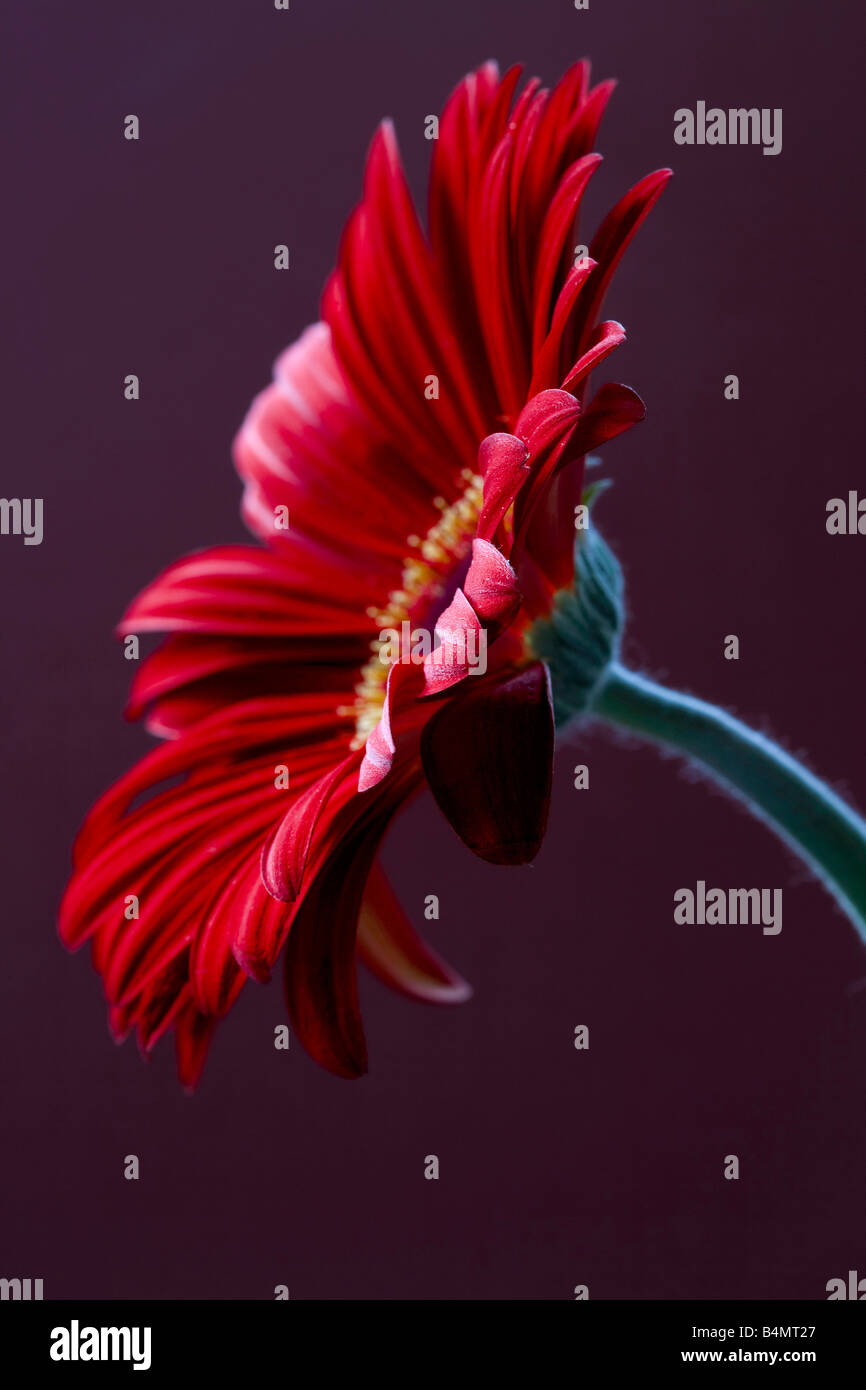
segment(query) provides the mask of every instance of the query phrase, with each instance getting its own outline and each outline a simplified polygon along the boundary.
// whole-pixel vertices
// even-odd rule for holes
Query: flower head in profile
[[[590,373],[624,340],[621,324],[600,318],[602,303],[622,252],[663,188],[669,170],[648,175],[621,199],[581,252],[580,203],[601,158],[592,151],[612,83],[590,88],[588,64],[580,63],[551,92],[487,64],[461,82],[444,109],[432,164],[427,232],[415,214],[390,124],[379,129],[368,156],[362,199],[347,225],[317,323],[278,358],[273,381],[252,404],[234,446],[244,487],[243,516],[260,544],[218,547],[192,554],[166,570],[130,604],[119,631],[169,633],[134,680],[129,711],[163,741],[96,803],[79,837],[60,930],[70,948],[90,940],[118,1040],[134,1029],[145,1052],[173,1029],[183,1083],[194,1085],[215,1026],[249,979],[266,981],[282,956],[289,1017],[303,1046],[332,1073],[353,1078],[367,1069],[356,984],[356,956],[390,985],[428,1003],[460,1001],[469,988],[416,934],[377,861],[381,840],[395,813],[426,783],[462,841],[490,863],[523,864],[538,852],[547,819],[554,737],[549,672],[528,636],[572,579],[575,514],[583,496],[585,456],[644,417],[641,400],[625,385],[589,390]]]

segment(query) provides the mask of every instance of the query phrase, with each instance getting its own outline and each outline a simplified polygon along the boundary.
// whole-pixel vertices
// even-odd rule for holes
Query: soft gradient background
[[[847,922],[761,825],[654,753],[589,730],[559,757],[550,835],[534,868],[498,871],[473,860],[427,801],[398,823],[386,858],[419,924],[426,893],[442,899],[430,937],[476,986],[473,1002],[453,1012],[418,1007],[363,981],[372,1074],[360,1083],[339,1082],[271,1041],[284,1012],[279,984],[249,987],[218,1036],[198,1095],[180,1093],[167,1042],[149,1066],[109,1041],[99,983],[85,955],[67,957],[54,932],[73,836],[90,802],[150,744],[120,717],[130,670],[110,632],[127,599],[173,557],[204,544],[243,539],[229,442],[278,351],[312,320],[377,120],[394,116],[414,188],[423,189],[430,150],[422,126],[466,69],[493,55],[553,81],[580,55],[622,83],[601,130],[606,162],[589,195],[590,223],[642,173],[672,162],[677,176],[622,265],[606,309],[630,331],[614,370],[648,401],[648,422],[604,454],[616,484],[597,514],[627,569],[630,660],[771,730],[863,808],[866,804],[863,691],[866,539],[826,535],[825,501],[866,483],[857,393],[863,378],[861,83],[855,6],[802,0],[595,0],[581,13],[567,0],[294,0],[287,14],[260,0],[55,3],[7,15],[6,303],[12,326],[5,365],[2,494],[45,497],[45,543],[0,537],[3,740],[2,1201],[0,1275],[44,1278],[46,1297],[268,1298],[284,1282],[295,1299],[568,1299],[579,1282],[597,1299],[824,1298],[827,1279],[866,1266],[863,1189],[866,956]],[[672,893],[696,883],[784,888],[784,931],[674,926]],[[673,111],[696,103],[784,108],[784,149],[675,147]],[[141,402],[122,400],[125,373],[141,375]],[[291,272],[273,271],[274,243],[291,246]],[[591,790],[572,790],[575,762],[590,764]],[[122,118],[140,115],[141,142],[123,141]],[[725,634],[741,636],[740,662],[722,660]],[[722,1180],[725,1154],[741,1157],[740,1182]],[[591,1051],[573,1050],[575,1024],[590,1025]],[[722,399],[726,373],[740,375],[740,402]],[[127,1153],[141,1156],[140,1182],[121,1177]],[[428,1153],[441,1160],[439,1183],[422,1179]]]

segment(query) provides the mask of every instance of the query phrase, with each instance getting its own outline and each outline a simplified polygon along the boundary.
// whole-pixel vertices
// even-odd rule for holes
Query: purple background
[[[443,913],[430,938],[476,986],[473,1001],[456,1011],[417,1007],[363,980],[372,1074],[357,1085],[333,1080],[299,1050],[275,1052],[272,1030],[284,1017],[280,986],[250,987],[218,1035],[197,1096],[180,1093],[166,1042],[148,1068],[107,1036],[100,985],[85,955],[67,957],[54,932],[72,838],[89,803],[151,743],[120,717],[130,670],[110,632],[127,599],[168,561],[205,543],[243,539],[229,441],[277,352],[313,319],[376,121],[393,115],[414,188],[423,189],[429,152],[422,125],[468,68],[493,55],[552,80],[584,53],[621,84],[601,131],[606,162],[590,193],[590,223],[643,172],[672,162],[678,174],[624,262],[606,308],[630,330],[614,366],[649,402],[648,422],[604,452],[615,486],[598,510],[630,583],[629,660],[769,728],[863,808],[864,539],[825,534],[826,499],[866,485],[854,391],[862,383],[862,301],[854,301],[865,234],[857,157],[863,103],[854,7],[837,2],[595,0],[581,13],[568,0],[294,1],[287,15],[260,0],[20,5],[6,26],[13,141],[7,169],[6,269],[13,330],[5,368],[3,495],[45,497],[44,545],[3,537],[3,967],[0,1021],[4,1120],[0,1275],[44,1278],[46,1297],[266,1298],[283,1282],[295,1298],[569,1298],[579,1282],[596,1298],[824,1298],[827,1279],[866,1267],[863,1215],[866,958],[847,922],[762,826],[658,756],[594,730],[560,753],[550,835],[533,869],[495,870],[473,860],[426,800],[399,821],[385,853],[419,925],[424,895],[439,893]],[[675,926],[672,893],[697,882],[784,888],[784,931]],[[784,149],[675,147],[673,111],[696,103],[784,108]],[[125,373],[141,375],[142,401],[122,400]],[[292,271],[273,271],[272,247],[289,243]],[[575,762],[591,765],[591,790],[572,790]],[[121,139],[127,112],[141,116],[140,143]],[[140,1182],[122,1179],[124,1154],[141,1156]],[[741,1157],[741,1181],[722,1180],[725,1154]],[[741,636],[740,662],[722,659],[725,634]],[[726,373],[740,375],[741,400],[722,399]],[[425,1154],[440,1156],[440,1182],[422,1178]],[[590,1026],[591,1050],[573,1050],[576,1024]]]

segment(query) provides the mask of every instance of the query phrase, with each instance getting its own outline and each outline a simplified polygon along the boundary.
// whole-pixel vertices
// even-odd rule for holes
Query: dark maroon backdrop
[[[580,55],[621,81],[599,141],[607,160],[591,191],[593,219],[642,173],[671,162],[677,176],[625,261],[606,309],[630,330],[615,370],[648,400],[648,422],[605,452],[616,485],[597,513],[624,562],[630,590],[629,659],[770,729],[863,807],[864,538],[826,536],[825,501],[866,483],[856,393],[863,380],[861,85],[854,5],[806,0],[595,0],[581,13],[567,0],[297,1],[283,14],[263,0],[18,5],[6,25],[13,146],[7,161],[4,271],[12,317],[4,380],[3,495],[45,497],[42,547],[0,536],[3,735],[2,1197],[0,1276],[43,1277],[46,1297],[270,1298],[282,1282],[294,1298],[567,1299],[585,1282],[592,1298],[824,1298],[827,1279],[866,1267],[863,1215],[866,956],[847,922],[761,825],[654,754],[589,731],[559,756],[551,830],[535,867],[507,872],[476,863],[426,801],[395,827],[386,858],[420,926],[425,894],[442,899],[432,939],[475,985],[474,1000],[457,1011],[426,1010],[362,982],[372,1073],[356,1085],[332,1080],[297,1049],[275,1052],[272,1030],[284,1017],[279,985],[249,988],[218,1036],[197,1096],[180,1093],[167,1043],[149,1066],[109,1041],[99,983],[85,954],[70,959],[56,941],[55,918],[76,826],[94,797],[150,744],[120,717],[130,670],[110,632],[126,600],[164,564],[197,545],[243,538],[229,441],[277,352],[313,319],[376,121],[394,116],[414,187],[422,189],[430,149],[422,125],[468,68],[493,55],[553,81]],[[696,882],[784,887],[784,931],[674,926],[672,893]],[[697,102],[784,108],[783,149],[675,147],[672,112]],[[591,765],[591,790],[572,790],[574,762]],[[291,246],[291,272],[273,271],[274,243]],[[127,372],[141,375],[140,403],[121,399]],[[140,143],[122,140],[122,118],[140,115]],[[725,634],[740,634],[740,662],[722,659]],[[742,399],[723,400],[723,376],[738,373]],[[725,1154],[741,1157],[740,1181],[722,1179]],[[121,1176],[126,1153],[142,1160],[137,1184]],[[572,1048],[576,1024],[590,1026],[590,1051]],[[438,1184],[422,1177],[429,1153],[441,1158]]]

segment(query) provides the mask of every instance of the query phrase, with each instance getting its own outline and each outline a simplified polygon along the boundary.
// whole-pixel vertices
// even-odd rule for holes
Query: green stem
[[[691,696],[671,691],[645,677],[629,671],[613,661],[592,700],[592,712],[603,719],[655,740],[697,761],[774,828],[791,849],[809,864],[866,940],[866,822],[833,791],[782,749],[720,708]]]

